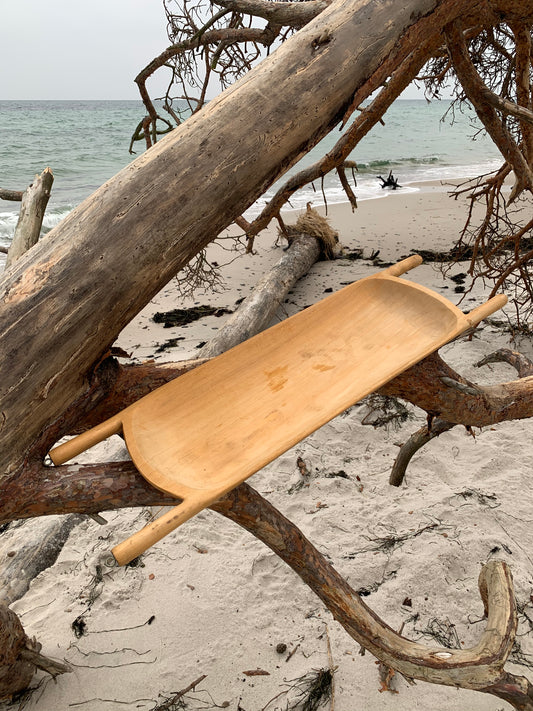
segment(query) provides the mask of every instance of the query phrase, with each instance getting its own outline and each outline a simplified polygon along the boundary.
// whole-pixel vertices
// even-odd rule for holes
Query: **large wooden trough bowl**
[[[496,296],[467,315],[437,293],[397,277],[423,261],[414,255],[379,273],[356,282],[156,390],[108,420],[52,450],[50,456],[58,466],[111,435],[122,432],[130,455],[141,474],[154,486],[183,500],[180,504],[114,548],[113,553],[120,565],[129,562],[158,540],[222,496],[325,423],[449,341],[475,325],[506,303],[506,296]]]

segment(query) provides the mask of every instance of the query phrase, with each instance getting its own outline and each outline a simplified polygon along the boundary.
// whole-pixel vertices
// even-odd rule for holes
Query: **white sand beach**
[[[227,708],[231,711],[283,711],[296,706],[303,676],[333,667],[333,695],[322,708],[338,711],[497,711],[512,707],[491,695],[393,678],[391,690],[382,690],[380,669],[371,654],[360,655],[360,648],[297,576],[260,541],[213,511],[204,511],[149,550],[138,567],[114,567],[109,550],[159,512],[136,509],[104,513],[105,526],[87,518],[74,530],[55,564],[36,577],[27,593],[12,605],[29,635],[41,641],[44,654],[70,664],[73,671],[54,680],[44,675],[35,677],[36,690],[21,703],[0,707],[44,711],[96,711]],[[250,479],[249,483],[296,524],[384,621],[410,639],[434,646],[439,638],[466,648],[476,643],[484,628],[483,607],[476,583],[482,563],[502,559],[511,566],[520,613],[515,660],[533,664],[533,561],[531,551],[532,494],[529,480],[533,469],[533,420],[508,422],[470,434],[459,426],[431,442],[414,457],[401,488],[390,487],[388,479],[399,445],[425,422],[425,413],[409,405],[410,419],[395,428],[374,428],[361,422],[369,410],[364,400],[307,438]],[[368,258],[377,249],[382,260],[392,263],[418,249],[447,250],[452,246],[464,221],[465,206],[449,198],[440,185],[422,184],[417,191],[391,193],[385,198],[361,202],[355,214],[347,204],[329,205],[328,215],[347,253],[362,248],[366,259],[320,262],[295,286],[278,317],[285,317],[324,297],[328,292],[378,270]],[[232,309],[283,253],[273,231],[258,237],[254,254],[239,256],[215,246],[209,255],[221,265],[221,290],[182,298],[172,281],[123,333],[117,343],[137,360],[177,361],[193,357],[224,321],[225,316],[207,316],[186,326],[166,329],[151,319],[155,312],[204,304]],[[442,348],[441,356],[462,375],[483,384],[517,379],[516,371],[506,364],[477,368],[473,364],[497,348],[510,346],[510,334],[497,325],[482,324],[472,339],[462,338]],[[435,264],[424,264],[407,275],[459,304],[461,296],[450,276],[465,271],[465,264],[456,264],[445,278]],[[123,459],[128,453],[116,437],[92,457]],[[459,305],[466,311],[487,297],[481,284]],[[184,706],[161,704],[205,675],[202,681],[182,698]],[[531,677],[532,672],[521,664],[509,663],[510,671]],[[532,357],[531,344],[525,340],[512,346]],[[304,478],[296,461],[301,458],[310,474]],[[16,553],[17,536],[4,534]],[[40,527],[41,519],[26,525]],[[175,344],[159,349],[172,338]]]

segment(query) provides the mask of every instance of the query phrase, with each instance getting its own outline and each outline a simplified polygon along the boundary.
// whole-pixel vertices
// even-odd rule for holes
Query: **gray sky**
[[[2,69],[0,83],[0,100],[123,99],[140,98],[133,79],[142,68],[168,45],[165,16],[161,0],[0,0],[0,60]],[[163,95],[165,86],[165,77],[161,75],[149,81],[148,86],[152,96]],[[422,94],[413,87],[407,89],[402,98],[422,98]]]
[[[161,0],[0,0],[0,59],[2,68],[0,82],[0,99],[7,100],[33,99],[138,99],[138,92],[133,80],[139,70],[168,45],[165,16]],[[155,94],[160,93],[157,84],[153,84]]]

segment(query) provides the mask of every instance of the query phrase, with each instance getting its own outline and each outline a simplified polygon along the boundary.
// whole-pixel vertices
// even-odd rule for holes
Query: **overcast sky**
[[[140,98],[133,78],[145,65],[168,45],[165,16],[161,0],[0,0],[0,57],[1,63],[0,100],[131,99]],[[153,97],[164,93],[165,77],[149,81],[148,86]],[[410,87],[402,98],[421,98],[421,94]]]
[[[0,80],[0,100],[40,99],[132,99],[139,97],[133,78],[148,62],[168,45],[165,16],[161,0],[0,0],[0,57],[2,70]]]

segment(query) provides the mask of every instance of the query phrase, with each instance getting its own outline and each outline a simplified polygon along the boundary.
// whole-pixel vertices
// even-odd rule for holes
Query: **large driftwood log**
[[[23,194],[18,222],[16,226],[12,243],[8,251],[6,262],[6,269],[38,242],[40,235],[44,216],[50,195],[53,182],[53,175],[51,170],[48,166],[40,175],[36,175],[33,181]]]

